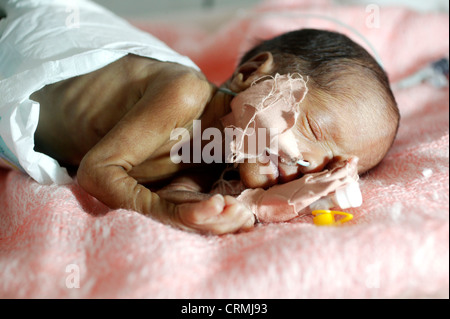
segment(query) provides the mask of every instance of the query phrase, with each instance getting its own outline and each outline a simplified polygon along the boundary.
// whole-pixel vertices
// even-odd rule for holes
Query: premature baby
[[[36,150],[50,155],[62,164],[77,168],[78,183],[88,192],[110,207],[131,209],[169,225],[193,232],[220,234],[250,229],[256,223],[251,209],[231,195],[210,195],[211,185],[217,180],[224,168],[221,164],[194,163],[190,161],[174,161],[170,154],[172,148],[178,141],[170,138],[173,131],[180,127],[192,133],[194,120],[199,120],[201,132],[211,127],[224,131],[226,119],[232,111],[233,101],[245,100],[246,92],[261,89],[276,77],[285,76],[302,78],[304,89],[296,97],[296,118],[283,145],[294,145],[295,154],[289,154],[289,146],[276,154],[278,161],[267,160],[268,153],[255,160],[245,158],[236,165],[244,187],[268,189],[276,184],[291,183],[306,175],[317,172],[338,170],[349,163],[354,166],[355,174],[361,174],[374,167],[383,159],[393,142],[399,123],[399,113],[385,73],[373,58],[360,46],[342,34],[312,29],[305,29],[287,33],[261,43],[245,54],[231,77],[219,88],[209,82],[201,72],[180,64],[155,60],[134,55],[128,55],[96,71],[46,86],[32,95],[31,99],[40,102],[41,110],[38,127],[35,134]],[[264,167],[271,168],[262,173]]]

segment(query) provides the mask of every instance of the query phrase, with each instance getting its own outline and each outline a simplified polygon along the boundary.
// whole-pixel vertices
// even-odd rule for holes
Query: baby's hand
[[[250,230],[253,226],[255,222],[255,217],[249,208],[244,204],[231,196],[223,196],[218,194],[213,196],[208,199],[193,203],[178,204],[176,208],[175,215],[172,219],[174,226],[188,231],[218,235],[240,231]]]
[[[241,201],[248,203],[260,222],[284,222],[292,219],[298,216],[299,212],[323,196],[325,196],[351,181],[357,181],[358,178],[357,171],[358,158],[352,158],[337,163],[329,170],[325,170],[321,172],[308,174],[300,178],[287,183],[273,186],[266,190],[260,189],[247,189],[237,198]]]

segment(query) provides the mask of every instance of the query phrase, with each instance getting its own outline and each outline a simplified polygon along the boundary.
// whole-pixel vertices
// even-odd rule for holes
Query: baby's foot
[[[217,194],[206,200],[194,203],[187,203],[178,205],[174,220],[177,226],[186,230],[202,233],[218,234],[233,233],[242,230],[248,230],[252,228],[255,222],[255,218],[253,214],[247,206],[232,196],[224,196]]]

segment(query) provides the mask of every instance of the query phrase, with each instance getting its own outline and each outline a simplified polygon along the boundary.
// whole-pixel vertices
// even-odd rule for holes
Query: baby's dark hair
[[[359,173],[365,172],[379,163],[391,147],[397,133],[400,117],[398,107],[390,87],[388,78],[385,72],[373,57],[362,47],[344,35],[336,32],[312,29],[304,29],[286,33],[258,44],[244,55],[239,63],[242,64],[258,54],[267,51],[272,53],[276,73],[284,74],[291,73],[298,73],[308,78],[308,92],[305,101],[319,106],[332,105],[337,117],[344,112],[350,112],[357,115],[354,121],[360,129],[356,131],[360,138],[355,139],[345,147],[346,153],[359,156]]]

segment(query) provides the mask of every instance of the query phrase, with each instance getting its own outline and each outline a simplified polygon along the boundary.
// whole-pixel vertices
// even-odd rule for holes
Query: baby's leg
[[[154,193],[126,174],[126,169],[116,165],[86,168],[82,165],[78,172],[79,182],[90,193],[107,203],[111,208],[123,208],[135,210],[162,223],[181,229],[193,232],[218,235],[227,233],[231,233],[241,230],[247,230],[253,227],[255,220],[253,213],[246,205],[231,196],[217,195],[213,196],[195,191],[176,189],[171,190],[167,189],[159,193]],[[103,180],[101,186],[95,183],[96,179]]]
[[[221,234],[253,226],[253,215],[247,207],[233,198],[219,195],[199,202],[179,203],[170,202],[142,185],[130,173],[137,167],[152,157],[156,151],[168,143],[172,127],[183,127],[199,113],[199,105],[203,105],[210,93],[210,84],[190,74],[171,78],[150,84],[143,96],[97,144],[88,151],[81,161],[77,174],[79,184],[89,193],[112,208],[121,208],[134,210],[163,223],[194,232]]]

